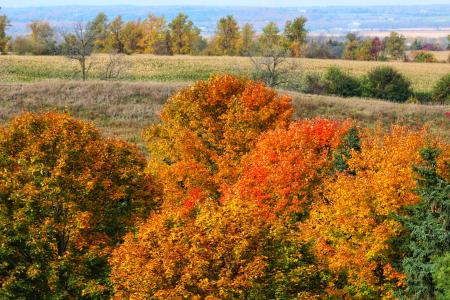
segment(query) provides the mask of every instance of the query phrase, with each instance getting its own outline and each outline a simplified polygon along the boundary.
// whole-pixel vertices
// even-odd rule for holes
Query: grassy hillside
[[[141,132],[148,125],[159,121],[159,112],[162,106],[170,96],[185,84],[175,83],[134,83],[93,81],[87,82],[54,80],[45,82],[26,84],[0,84],[0,124],[4,124],[13,116],[25,111],[41,112],[46,111],[67,111],[75,117],[93,121],[105,134],[137,143],[142,146]],[[433,106],[410,104],[398,104],[376,100],[352,99],[346,99],[335,97],[308,95],[290,92],[295,108],[295,118],[313,117],[318,116],[341,119],[351,118],[364,125],[372,126],[378,122],[384,125],[396,123],[414,126],[421,126],[427,122],[432,131],[450,140],[450,122],[443,113],[450,110],[450,106]]]
[[[249,58],[241,57],[207,57],[177,56],[169,57],[145,55],[134,55],[125,57],[124,62],[128,66],[122,76],[121,80],[133,81],[185,82],[208,78],[211,74],[226,72],[241,75],[249,75],[252,71],[252,64]],[[407,76],[412,82],[415,91],[429,91],[438,79],[450,72],[450,64],[441,63],[435,64],[394,62],[377,62],[313,59],[290,59],[290,63],[294,64],[293,81],[300,80],[301,73],[314,71],[323,73],[330,65],[336,65],[359,77],[376,66],[387,64],[391,65]],[[70,61],[63,57],[21,56],[0,56],[0,82],[33,82],[51,79],[72,79],[77,76],[75,72],[77,66],[75,62]],[[92,58],[94,64],[91,74],[93,79],[98,79],[108,59],[107,55],[97,55]]]

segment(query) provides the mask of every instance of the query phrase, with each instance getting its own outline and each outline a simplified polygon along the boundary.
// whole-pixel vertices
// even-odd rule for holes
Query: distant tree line
[[[159,17],[151,14],[145,19],[125,22],[120,15],[111,20],[104,13],[100,13],[92,20],[86,24],[86,35],[92,37],[91,47],[93,52],[100,53],[120,53],[127,54],[140,53],[162,55],[247,55],[258,53],[263,49],[281,46],[289,50],[296,57],[300,56],[302,46],[306,40],[307,32],[305,28],[306,20],[303,16],[287,22],[283,33],[274,22],[270,22],[257,37],[252,24],[246,24],[241,28],[233,16],[225,16],[218,21],[214,36],[208,39],[201,35],[201,30],[183,13],[179,13],[174,19],[169,22],[163,17]],[[61,54],[70,42],[73,32],[59,34],[47,21],[34,21],[28,25],[30,33],[24,36],[19,36],[13,39],[6,37],[7,17],[2,15],[0,31],[4,36],[0,35],[4,45],[0,49],[4,54],[9,50],[18,54],[48,55],[53,54]]]
[[[89,36],[91,52],[129,54],[139,53],[161,55],[193,55],[264,56],[276,50],[282,51],[285,56],[315,58],[342,58],[352,60],[372,60],[376,61],[392,59],[399,60],[407,60],[406,50],[420,51],[413,55],[412,60],[430,62],[436,60],[428,54],[424,57],[421,52],[442,50],[442,46],[417,39],[407,48],[405,36],[393,32],[385,38],[363,38],[354,33],[349,33],[344,41],[333,38],[310,38],[306,29],[307,18],[301,16],[286,22],[284,28],[280,28],[275,22],[269,22],[258,34],[252,24],[247,23],[240,27],[234,16],[229,15],[219,19],[213,36],[207,37],[201,35],[201,31],[184,13],[180,13],[170,22],[164,18],[151,14],[143,20],[124,21],[120,15],[110,20],[105,13],[99,13],[94,19],[84,25],[86,36]],[[10,51],[18,54],[51,55],[65,54],[65,50],[73,47],[73,37],[81,24],[77,24],[71,32],[59,32],[46,21],[34,21],[28,24],[30,34],[13,38],[5,34],[10,21],[3,14],[0,18],[0,53],[5,54]]]

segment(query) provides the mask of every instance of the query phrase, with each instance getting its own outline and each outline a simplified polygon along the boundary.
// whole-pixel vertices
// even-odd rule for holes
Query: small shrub
[[[412,52],[411,55],[413,61],[415,62],[419,62],[430,63],[437,62],[437,60],[434,54],[426,51],[418,51],[416,52]]]
[[[301,91],[305,93],[323,95],[325,92],[325,87],[322,81],[320,74],[316,73],[307,73],[303,78]]]
[[[367,97],[383,99],[399,102],[405,102],[412,94],[410,81],[406,78],[403,75],[393,68],[388,66],[381,66],[375,68],[371,71],[368,74],[362,81],[363,96]]]
[[[433,89],[432,100],[433,102],[445,104],[450,104],[450,73],[443,77],[438,81]]]
[[[324,83],[325,89],[327,94],[342,96],[344,97],[359,96],[361,95],[361,89],[359,81],[347,74],[337,67],[330,67],[326,73],[324,77]]]
[[[431,92],[414,92],[414,94],[409,98],[414,98],[416,99],[418,103],[428,103],[432,101],[432,96]]]

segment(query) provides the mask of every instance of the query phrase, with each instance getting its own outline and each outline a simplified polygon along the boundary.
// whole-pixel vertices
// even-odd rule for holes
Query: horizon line
[[[237,4],[233,5],[225,5],[217,4],[213,5],[207,4],[179,4],[163,5],[155,4],[151,5],[133,4],[76,4],[60,5],[20,6],[0,6],[1,9],[33,8],[47,8],[70,7],[168,7],[166,8],[175,7],[207,7],[230,8],[236,7],[243,8],[306,8],[304,7],[313,8],[319,7],[322,8],[334,8],[338,7],[341,8],[350,7],[354,8],[363,7],[380,7],[419,6],[450,6],[450,3],[432,3],[424,4],[376,4],[358,5],[354,4],[336,5],[337,4],[329,5],[323,4],[296,6],[276,6],[242,5]]]

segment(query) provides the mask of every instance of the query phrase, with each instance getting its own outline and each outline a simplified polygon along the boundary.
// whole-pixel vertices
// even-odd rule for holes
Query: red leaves
[[[350,124],[322,119],[302,120],[291,124],[288,130],[279,129],[263,134],[254,149],[244,161],[244,169],[243,174],[233,189],[243,200],[256,202],[260,208],[270,214],[287,216],[293,213],[300,213],[306,208],[305,204],[310,201],[316,185],[320,183],[322,177],[327,176],[332,163],[332,151],[340,144],[342,135],[345,134]]]

